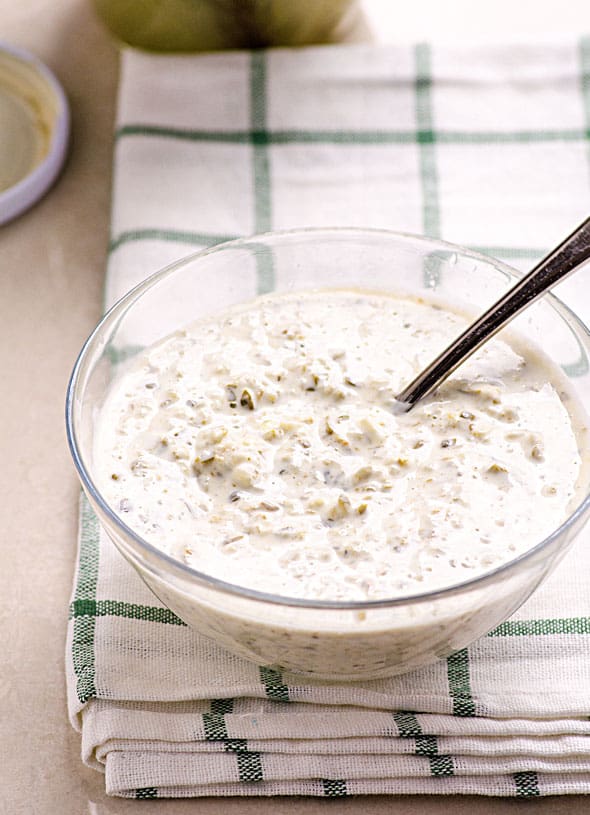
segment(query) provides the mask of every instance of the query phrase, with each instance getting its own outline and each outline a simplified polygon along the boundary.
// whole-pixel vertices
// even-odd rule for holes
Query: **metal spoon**
[[[546,292],[551,287],[564,279],[583,265],[590,257],[590,216],[575,231],[553,250],[473,323],[438,356],[406,387],[396,395],[396,413],[410,410],[416,402],[432,391],[472,354],[511,320]]]

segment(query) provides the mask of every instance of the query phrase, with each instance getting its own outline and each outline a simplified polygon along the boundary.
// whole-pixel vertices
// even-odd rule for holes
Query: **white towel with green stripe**
[[[115,159],[111,242],[106,287],[107,305],[153,271],[199,247],[261,231],[304,226],[368,226],[435,235],[478,249],[525,268],[585,217],[590,209],[590,39],[519,47],[339,46],[182,56],[157,56],[128,51],[123,54]],[[81,730],[84,762],[105,772],[107,793],[134,798],[247,795],[305,795],[331,797],[385,793],[474,794],[521,797],[590,792],[590,553],[585,536],[540,590],[511,619],[471,646],[442,662],[404,676],[359,683],[325,684],[243,662],[195,634],[158,602],[104,536],[86,502],[82,500],[79,557],[71,606],[67,648],[69,709],[73,725]],[[580,274],[561,287],[564,295],[589,319],[588,277]]]

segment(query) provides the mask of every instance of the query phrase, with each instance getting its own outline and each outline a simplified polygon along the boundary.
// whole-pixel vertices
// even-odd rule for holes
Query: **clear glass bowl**
[[[70,448],[83,488],[109,537],[161,601],[192,627],[230,651],[256,663],[325,679],[352,680],[379,677],[404,672],[444,657],[484,635],[515,611],[553,568],[588,518],[590,499],[587,489],[568,519],[547,538],[522,555],[480,577],[437,591],[389,600],[357,602],[312,601],[275,596],[224,582],[176,561],[138,536],[118,517],[98,490],[93,458],[96,416],[121,362],[140,349],[200,317],[216,313],[265,292],[339,286],[389,291],[416,296],[435,292],[436,298],[466,311],[481,312],[514,282],[515,273],[503,264],[459,247],[424,238],[376,230],[320,229],[267,234],[220,245],[184,259],[155,274],[122,298],[103,318],[82,349],[71,378],[67,398],[67,431]],[[576,316],[555,297],[547,295],[513,322],[514,331],[536,345],[564,370],[573,392],[583,404],[590,399],[590,334]]]

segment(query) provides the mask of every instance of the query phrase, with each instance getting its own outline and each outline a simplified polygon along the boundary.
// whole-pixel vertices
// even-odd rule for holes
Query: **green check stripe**
[[[517,621],[507,621],[501,624],[488,634],[488,637],[507,637],[561,635],[590,635],[590,617],[577,617],[575,618],[554,618]]]
[[[98,578],[99,554],[99,522],[83,492],[80,501],[80,551],[75,593],[72,605],[94,602]],[[95,616],[85,616],[74,619],[72,643],[72,663],[77,682],[76,691],[80,703],[84,703],[97,695],[95,680],[95,655],[94,648]]]
[[[438,755],[438,748],[437,737],[433,735],[421,735],[415,737],[416,747],[415,751],[416,755],[431,757]]]
[[[226,752],[241,753],[249,753],[247,741],[246,739],[234,738],[228,738],[224,740],[224,748]]]
[[[262,763],[261,754],[257,752],[237,752],[236,757],[239,777],[239,781],[243,783],[256,783],[264,780],[263,768]]]
[[[110,345],[105,350],[105,355],[114,366],[118,365],[132,358],[145,349],[145,346],[135,345],[126,345],[118,348]]]
[[[540,790],[538,784],[537,774],[532,771],[526,771],[522,772],[514,773],[513,777],[516,789],[516,793],[517,797],[527,798],[540,796]]]
[[[125,244],[149,240],[155,240],[165,242],[177,242],[195,245],[210,246],[235,239],[240,236],[235,235],[172,230],[152,228],[125,231],[112,238],[109,244],[108,251],[112,253]]]
[[[415,713],[408,711],[398,711],[393,714],[393,718],[397,728],[399,737],[404,738],[415,738],[422,735],[422,730]]]
[[[107,616],[124,618],[180,626],[187,625],[171,611],[166,608],[142,605],[110,600],[97,600],[93,598],[76,598],[71,604],[69,613],[70,619],[94,619]]]
[[[531,131],[526,130],[506,131],[451,131],[443,130],[434,132],[431,128],[412,130],[347,131],[343,130],[268,130],[258,129],[229,131],[199,130],[149,125],[128,124],[118,129],[115,135],[118,141],[129,137],[149,137],[203,143],[238,144],[261,146],[300,144],[341,145],[357,145],[361,146],[397,144],[431,143],[435,141],[444,144],[470,144],[477,145],[584,141],[590,138],[590,126],[584,129],[545,130]]]
[[[266,294],[274,290],[275,284],[274,263],[273,250],[266,244],[254,241],[250,241],[247,245],[247,248],[254,253],[256,263],[257,281],[257,295]]]
[[[437,238],[440,234],[440,209],[436,155],[432,108],[431,51],[427,44],[418,44],[415,49],[415,114],[416,118],[422,203],[422,233]],[[436,288],[441,281],[441,267],[444,263],[444,257],[437,251],[424,258],[423,281],[426,288]]]
[[[199,232],[201,233],[170,230],[161,230],[153,228],[147,228],[139,230],[125,231],[111,239],[108,250],[112,253],[125,244],[154,240],[165,242],[176,242],[209,247],[224,242],[235,240],[243,236],[226,234]],[[542,248],[515,246],[494,246],[470,245],[471,250],[500,259],[505,258],[520,258],[528,260],[534,260],[542,258],[547,250]]]
[[[420,147],[419,163],[422,188],[423,230],[424,234],[434,237],[440,236],[440,212],[438,182],[438,175],[436,166],[435,139],[433,129],[431,63],[431,51],[426,43],[416,45],[415,54],[416,80],[415,84],[416,104],[416,122],[418,130],[418,143]]]
[[[453,776],[455,773],[453,759],[451,755],[430,755],[429,758],[431,774],[435,777],[446,777]]]
[[[255,228],[257,232],[268,231],[271,227],[270,174],[266,137],[266,57],[263,51],[253,51],[251,55],[250,76],[250,98],[252,131],[265,134],[265,139],[259,142],[254,141]]]
[[[225,714],[233,712],[234,704],[234,699],[213,699],[211,702],[211,711],[207,713],[202,714],[204,736],[207,741],[222,741],[225,752],[243,753],[248,752],[247,739],[231,738],[228,735]]]
[[[158,798],[158,789],[155,787],[145,787],[143,788],[137,788],[135,791],[135,799],[139,800],[156,799]]]
[[[488,146],[492,144],[506,144],[510,145],[519,143],[574,142],[578,141],[582,142],[590,138],[590,131],[586,129],[567,129],[569,130],[508,131],[480,132],[436,131],[436,141],[443,144],[467,144]]]
[[[252,139],[253,153],[253,175],[252,179],[254,194],[254,229],[256,233],[266,232],[272,229],[272,199],[270,166],[265,128],[266,124],[267,91],[266,82],[266,54],[262,51],[253,51],[251,55],[250,72],[250,113],[252,133],[264,135],[264,139]],[[255,253],[257,273],[257,294],[263,294],[274,290],[274,263],[272,250],[263,244],[252,248]]]
[[[70,606],[69,619],[93,618],[107,616],[120,617],[179,626],[187,625],[171,611],[165,608],[110,600],[101,600],[76,596]],[[488,633],[488,637],[543,636],[554,635],[590,635],[590,617],[577,617],[575,618],[554,618],[504,622]],[[260,675],[267,697],[276,701],[290,702],[288,686],[284,683],[280,671],[261,666]],[[453,688],[465,690],[464,682],[466,677],[465,667],[466,657],[464,650],[448,658],[452,665]],[[92,591],[92,576],[86,560],[82,561],[78,583],[78,593]],[[233,699],[214,700],[216,713],[232,712]],[[403,717],[410,714],[396,713],[394,718],[398,727],[403,727]],[[92,514],[89,520],[92,524],[94,515],[87,504],[87,510]],[[408,717],[406,725],[411,728],[411,721]],[[417,735],[409,732],[402,735]]]
[[[224,740],[228,739],[228,736],[224,714],[210,712],[208,713],[203,713],[202,716],[204,731],[204,736],[206,740],[213,741]]]
[[[449,690],[453,703],[453,715],[460,717],[472,717],[476,715],[475,704],[472,697],[469,670],[469,657],[467,649],[463,649],[447,657],[447,671]]]
[[[212,714],[221,714],[232,713],[234,709],[234,698],[221,698],[219,699],[212,699],[210,705]]]
[[[279,671],[267,667],[261,666],[259,670],[260,679],[264,687],[267,698],[279,702],[290,702],[288,686],[283,681],[282,675]]]
[[[242,236],[230,234],[195,232],[149,228],[138,230],[125,231],[112,238],[109,244],[109,254],[113,253],[124,245],[147,241],[159,241],[169,243],[181,243],[203,247],[210,247],[222,243],[235,240]],[[256,254],[257,272],[257,293],[262,294],[271,291],[274,287],[274,277],[272,253],[265,244],[250,242],[247,246]],[[262,223],[256,226],[256,231],[265,231],[266,227]],[[122,361],[116,354],[112,361],[116,363]]]
[[[346,780],[342,779],[321,779],[321,783],[323,788],[324,796],[328,798],[336,798],[347,797],[348,793]]]
[[[547,250],[545,249],[530,247],[491,246],[471,245],[469,248],[481,254],[489,255],[493,258],[502,259],[506,258],[511,259],[518,259],[534,261],[540,259],[546,254]]]
[[[413,738],[415,742],[415,755],[428,758],[430,766],[430,772],[433,777],[446,777],[454,775],[454,765],[452,756],[439,753],[437,737],[432,735],[424,735],[416,714],[410,711],[399,711],[392,714],[398,730],[399,738]]]

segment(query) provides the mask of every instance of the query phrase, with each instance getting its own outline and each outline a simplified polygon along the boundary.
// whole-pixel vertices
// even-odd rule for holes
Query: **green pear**
[[[354,4],[354,0],[94,0],[95,7],[100,17],[118,40],[139,48],[158,51],[196,51],[260,47],[271,45],[298,45],[330,41],[348,10]]]

